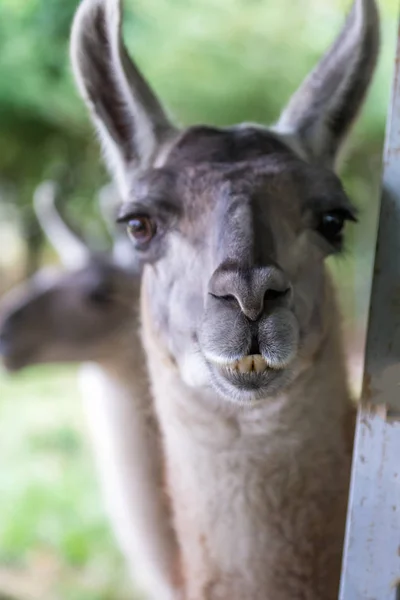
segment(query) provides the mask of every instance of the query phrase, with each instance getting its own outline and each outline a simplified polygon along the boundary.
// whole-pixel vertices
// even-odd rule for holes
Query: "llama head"
[[[324,258],[340,250],[346,221],[354,220],[354,210],[333,170],[335,160],[364,99],[376,63],[379,35],[378,16],[374,0],[356,0],[338,39],[288,103],[274,127],[244,124],[222,129],[200,126],[179,130],[171,125],[162,107],[125,50],[121,36],[121,9],[119,0],[84,0],[76,15],[72,35],[72,60],[77,81],[105,147],[107,160],[124,200],[118,219],[126,223],[133,245],[145,266],[143,285],[147,311],[159,344],[168,350],[186,384],[197,386],[213,386],[227,399],[241,403],[258,400],[282,390],[313,357],[324,341],[331,292],[325,277]]]
[[[65,222],[62,216],[56,209],[54,202],[55,190],[53,184],[47,182],[39,187],[35,195],[35,208],[42,226],[49,238],[53,241],[66,270],[44,268],[31,278],[9,292],[0,302],[0,356],[5,367],[12,372],[32,364],[60,362],[74,362],[104,360],[124,350],[124,340],[129,337],[128,328],[135,328],[135,318],[132,300],[139,295],[139,278],[137,274],[119,265],[113,257],[94,253]]]

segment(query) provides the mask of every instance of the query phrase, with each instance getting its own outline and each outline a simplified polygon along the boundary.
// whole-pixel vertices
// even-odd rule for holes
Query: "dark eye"
[[[131,217],[127,223],[127,229],[129,237],[138,244],[144,245],[150,242],[154,235],[156,231],[155,223],[147,216],[134,216],[136,217]]]
[[[342,241],[345,222],[349,220],[355,220],[355,218],[348,210],[336,209],[321,215],[317,228],[318,232],[329,242],[334,245],[340,245]]]
[[[89,302],[99,307],[99,308],[109,306],[112,301],[112,290],[109,286],[103,285],[105,286],[98,286],[90,291],[88,294],[88,298]]]

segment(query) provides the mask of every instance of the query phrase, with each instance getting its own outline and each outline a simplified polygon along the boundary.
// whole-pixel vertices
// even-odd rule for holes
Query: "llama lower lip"
[[[209,364],[212,376],[213,383],[218,392],[230,400],[246,403],[263,399],[275,390],[279,383],[284,377],[284,371],[272,369],[267,367],[261,372],[250,371],[246,373],[242,373],[238,370],[233,370],[222,365]]]
[[[263,386],[278,373],[274,370],[267,367],[261,372],[252,372],[242,373],[238,371],[234,371],[223,368],[218,369],[219,374],[233,385],[245,388],[252,389],[258,388]]]

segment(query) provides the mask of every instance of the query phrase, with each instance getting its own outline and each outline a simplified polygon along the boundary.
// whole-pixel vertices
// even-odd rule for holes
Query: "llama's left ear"
[[[157,152],[166,140],[174,135],[174,129],[168,120],[162,106],[137,68],[128,55],[122,39],[121,30],[122,13],[121,0],[83,0],[75,16],[71,36],[71,59],[76,80],[80,91],[87,105],[106,152],[106,161],[117,182],[121,196],[126,197],[129,181],[133,171],[150,166]]]
[[[311,162],[333,168],[338,153],[361,107],[370,83],[376,65],[379,47],[379,17],[375,0],[355,0],[351,11],[340,34],[330,49],[293,95],[274,128],[277,132],[287,138],[289,143]]]

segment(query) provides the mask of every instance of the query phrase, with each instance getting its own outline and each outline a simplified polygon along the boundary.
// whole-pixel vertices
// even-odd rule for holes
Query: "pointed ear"
[[[71,36],[71,58],[76,81],[98,131],[106,153],[106,161],[119,186],[120,193],[125,197],[132,170],[150,166],[158,150],[175,132],[158,100],[137,68],[129,57],[123,42],[121,32],[122,13],[121,0],[83,0],[74,18]]]
[[[58,190],[56,184],[52,181],[45,181],[36,188],[33,198],[33,202],[35,213],[40,225],[49,241],[57,253],[63,265],[68,268],[78,268],[86,264],[90,256],[90,252],[84,242],[77,233],[72,231],[61,215],[56,206],[56,202]]]
[[[288,139],[288,143],[309,161],[332,168],[339,151],[362,105],[376,65],[379,47],[379,18],[375,0],[355,0],[341,33],[333,45],[313,71],[307,77],[293,96],[279,118],[274,130]]]

